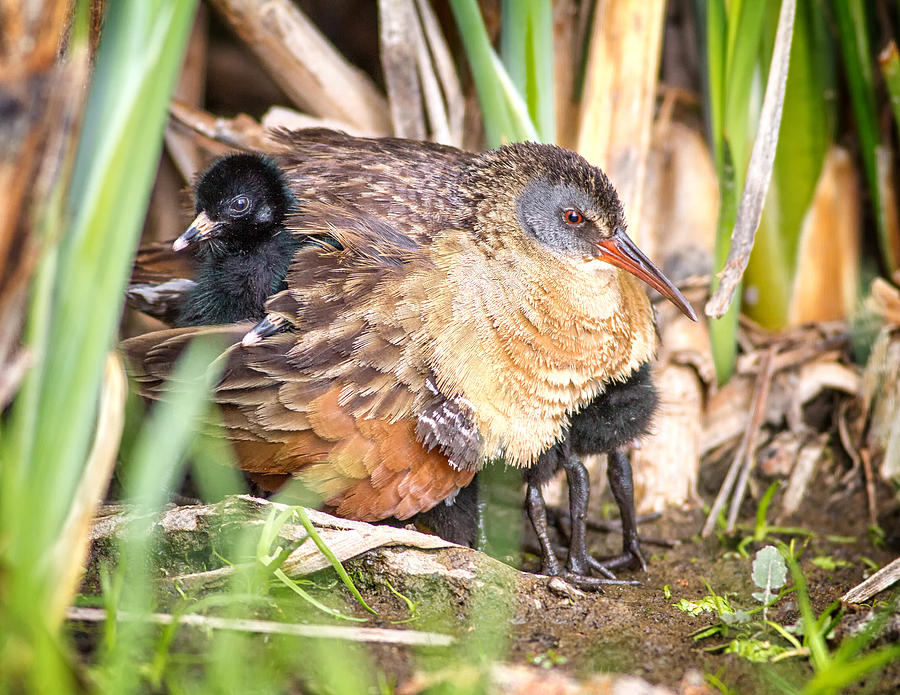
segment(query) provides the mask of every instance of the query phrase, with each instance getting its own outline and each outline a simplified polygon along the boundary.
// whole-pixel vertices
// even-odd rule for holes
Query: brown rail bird
[[[500,456],[510,465],[530,469],[565,436],[573,417],[613,383],[624,380],[653,357],[657,341],[650,302],[637,278],[646,281],[690,315],[694,313],[682,296],[625,235],[621,204],[604,174],[573,153],[549,145],[515,144],[477,156],[447,147],[393,139],[360,139],[323,130],[280,134],[284,151],[277,158],[300,205],[287,225],[295,235],[331,236],[340,248],[321,244],[297,250],[287,277],[288,289],[268,301],[270,322],[290,329],[228,349],[226,370],[214,394],[244,470],[297,476],[338,514],[364,520],[409,517],[453,497],[485,462]],[[140,336],[123,344],[145,393],[157,396],[176,356],[192,336],[218,331],[237,343],[246,329],[237,327],[178,329]]]

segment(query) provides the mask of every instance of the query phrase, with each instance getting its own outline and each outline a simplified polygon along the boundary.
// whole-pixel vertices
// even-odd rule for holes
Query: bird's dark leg
[[[567,582],[581,589],[588,590],[600,590],[604,585],[617,584],[638,584],[638,582],[616,579],[610,570],[595,563],[587,552],[586,537],[586,521],[590,490],[589,474],[580,459],[572,454],[568,436],[562,445],[562,465],[567,477],[571,522],[569,549],[566,570],[563,575]],[[542,554],[557,561],[552,547],[548,544]],[[591,576],[592,567],[606,576],[601,578]],[[546,509],[542,507],[542,519],[545,526],[544,536],[546,539]]]
[[[571,524],[567,565],[567,570],[575,575],[590,576],[591,569],[594,565],[587,551],[586,536],[586,523],[590,492],[590,482],[588,472],[580,459],[572,454],[568,446],[564,448],[563,467],[567,477]],[[609,579],[616,579],[610,570],[602,567],[596,568]]]
[[[634,500],[634,491],[632,469],[629,459],[620,448],[608,453],[607,475],[611,490],[619,508],[622,526],[623,542],[623,551],[621,555],[603,560],[589,558],[592,568],[601,571],[624,567],[640,568],[646,572],[646,562],[641,552],[637,528]]]
[[[570,569],[563,570],[554,551],[548,535],[546,507],[539,484],[529,482],[527,486],[526,504],[528,513],[541,547],[542,561],[542,567],[541,572],[549,576],[562,576],[566,581],[580,589],[587,590],[601,590],[604,585],[617,584],[639,584],[639,582],[619,580],[615,579],[611,572],[602,568],[599,570],[610,577],[599,578],[590,576],[589,570],[583,573],[577,572]],[[583,555],[589,558],[584,562],[585,566],[591,561],[584,548]],[[577,465],[584,469],[583,465],[576,459]],[[583,480],[587,481],[586,470]],[[570,558],[573,553],[570,548]],[[584,545],[582,533],[582,547]],[[580,497],[576,492],[575,497]]]
[[[579,459],[573,456],[569,446],[564,446],[563,467],[567,478],[570,513],[570,528],[569,549],[567,563],[567,569],[575,574],[590,575],[590,566],[587,559],[586,532],[586,521],[590,490],[589,477],[587,471]]]
[[[530,481],[527,485],[526,502],[527,512],[540,545],[541,551],[541,573],[553,576],[558,576],[562,574],[562,568],[552,546],[548,533],[546,506],[539,484]]]

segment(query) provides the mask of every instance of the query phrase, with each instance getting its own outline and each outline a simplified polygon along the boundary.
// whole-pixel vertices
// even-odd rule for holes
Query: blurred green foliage
[[[144,2],[110,3],[87,100],[71,182],[61,178],[36,224],[41,231],[42,258],[33,283],[25,340],[33,360],[25,381],[2,424],[0,504],[0,622],[4,625],[0,642],[0,691],[62,693],[74,690],[75,680],[60,643],[52,613],[61,567],[80,558],[79,549],[60,547],[57,541],[77,499],[77,490],[87,462],[107,354],[114,347],[126,282],[143,223],[161,149],[168,102],[179,71],[195,7],[194,1],[148,0]],[[88,2],[80,2],[68,51],[75,56],[86,49]],[[190,423],[183,420],[169,436]]]

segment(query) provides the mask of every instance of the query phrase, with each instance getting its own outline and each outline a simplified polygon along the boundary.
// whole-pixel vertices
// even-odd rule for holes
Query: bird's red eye
[[[580,225],[584,220],[583,215],[578,211],[574,209],[566,209],[563,213],[563,217],[566,223],[573,226]]]

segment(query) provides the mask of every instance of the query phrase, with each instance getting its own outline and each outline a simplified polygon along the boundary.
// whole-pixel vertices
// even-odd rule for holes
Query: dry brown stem
[[[641,244],[641,206],[652,128],[665,7],[663,0],[600,0],[595,7],[583,90],[576,149],[591,162],[603,168],[617,189],[628,216],[631,235]]]
[[[844,594],[840,599],[846,603],[864,603],[880,592],[897,582],[900,577],[900,558],[897,558],[864,581]]]
[[[742,500],[750,470],[755,460],[754,455],[756,443],[765,413],[765,407],[772,379],[775,351],[775,347],[770,347],[765,356],[762,369],[757,379],[752,400],[751,418],[745,430],[744,436],[729,470],[709,513],[701,532],[701,537],[707,537],[713,530],[719,514],[731,496],[732,502],[729,512],[727,530],[733,530],[740,504]],[[736,491],[732,497],[732,491],[737,484]]]
[[[251,48],[267,71],[294,103],[316,116],[334,118],[353,124],[372,135],[387,135],[392,132],[387,102],[369,77],[359,69],[349,64],[291,0],[269,0],[262,4],[254,0],[210,0],[212,4],[241,39]]]
[[[745,180],[744,189],[739,206],[728,257],[724,268],[719,274],[720,282],[704,311],[709,317],[718,318],[724,315],[731,303],[748,263],[771,177],[782,113],[792,39],[796,0],[785,0],[781,6],[767,85],[758,127]]]
[[[19,352],[18,342],[23,319],[25,291],[35,268],[39,251],[38,229],[45,216],[54,214],[52,193],[63,175],[70,157],[84,97],[83,85],[89,72],[87,48],[71,49],[66,57],[57,58],[64,43],[69,7],[67,0],[23,2],[0,2],[0,112],[0,188],[3,192],[3,204],[0,208],[0,372],[5,374],[0,410],[15,391],[27,357]]]

